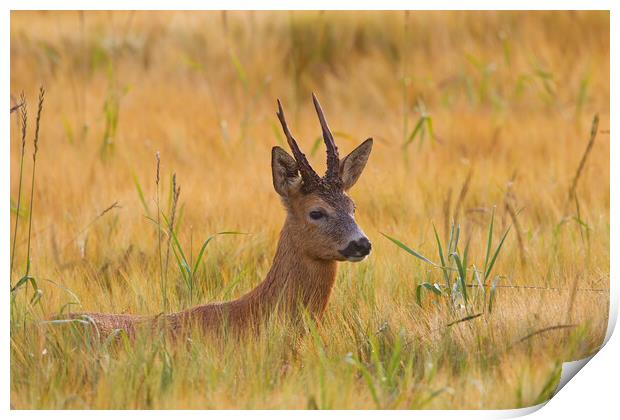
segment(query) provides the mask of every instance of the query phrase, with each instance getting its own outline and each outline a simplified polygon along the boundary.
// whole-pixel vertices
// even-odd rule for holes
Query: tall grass
[[[22,188],[23,172],[27,129],[27,105],[24,93],[22,92],[20,96],[21,110],[20,108],[21,134],[21,150],[19,168],[19,177],[17,193],[18,194],[15,215],[15,223],[13,233],[13,239],[11,251],[11,261],[10,265],[11,275],[12,276],[15,257],[15,249],[17,238],[21,205]],[[12,283],[12,277],[11,278]]]
[[[28,215],[28,225],[26,253],[26,266],[24,275],[11,288],[11,296],[23,285],[31,284],[33,288],[33,294],[30,303],[33,304],[39,302],[43,292],[38,286],[36,278],[31,275],[31,249],[32,227],[34,200],[34,196],[36,173],[36,161],[39,145],[39,137],[41,117],[42,113],[45,94],[45,89],[41,86],[39,90],[37,113],[35,124],[35,130],[33,139],[32,170],[31,182],[30,199]],[[26,127],[27,119],[25,102],[23,102],[22,127],[22,159],[20,162],[20,185],[17,192],[21,195],[21,179],[23,168],[23,152],[25,145]],[[16,214],[16,220],[14,238],[14,245],[16,240],[18,216]]]
[[[31,183],[29,217],[27,239],[28,237],[25,277],[29,275],[31,266],[30,254],[31,250],[32,225],[34,201],[34,196],[36,173],[36,161],[38,150],[40,123],[43,106],[45,91],[41,86],[39,92],[37,115],[35,123],[35,130],[33,142],[33,146],[34,148],[32,156],[33,165]]]
[[[41,119],[34,194],[36,220],[29,229],[24,225],[28,212],[30,159],[22,160],[21,125],[11,133],[11,190],[14,211],[22,193],[21,211],[10,213],[18,228],[11,241],[15,274],[31,261],[28,277],[22,277],[11,290],[11,403],[14,408],[304,408],[362,409],[513,408],[542,402],[554,393],[560,363],[589,355],[600,346],[607,324],[609,272],[609,14],[605,12],[470,13],[395,12],[351,13],[341,12],[131,12],[13,12],[11,16],[11,88],[15,93],[44,81],[48,94]],[[324,159],[309,91],[324,97],[342,157],[371,135],[377,141],[364,173],[349,194],[356,205],[356,219],[373,243],[373,253],[361,264],[342,263],[326,311],[320,322],[305,318],[299,329],[273,318],[260,335],[242,342],[227,336],[217,338],[196,333],[175,342],[155,334],[129,338],[117,330],[109,340],[97,340],[87,318],[64,323],[62,313],[82,311],[151,315],[239,297],[257,285],[268,272],[285,214],[271,183],[270,150],[275,144],[286,145],[277,127],[274,102],[279,96],[292,104],[296,137],[312,164],[321,169]],[[586,145],[580,125],[599,113],[596,141]],[[67,135],[63,119],[88,123],[88,136]],[[101,203],[121,203],[123,211],[110,210],[101,218]],[[215,236],[216,232],[249,232],[253,235]],[[575,197],[564,207],[574,182]]]
[[[155,179],[156,191],[156,208],[157,214],[156,218],[157,234],[157,249],[159,264],[160,285],[164,311],[166,311],[169,306],[167,296],[167,272],[164,274],[164,267],[162,257],[162,233],[161,216],[159,184],[160,184],[160,155],[158,151],[156,154],[156,175]],[[142,199],[143,203],[144,199]]]
[[[491,281],[491,274],[510,229],[509,227],[501,236],[497,246],[493,246],[495,216],[495,210],[493,210],[489,224],[487,238],[484,247],[486,249],[482,271],[476,268],[475,259],[470,253],[471,238],[467,238],[462,253],[459,249],[460,231],[460,225],[451,224],[449,236],[445,250],[435,227],[433,227],[439,262],[434,262],[393,237],[383,233],[381,234],[397,246],[421,261],[441,271],[443,282],[435,281],[420,282],[416,287],[416,302],[422,307],[422,292],[427,291],[443,299],[452,313],[457,315],[463,311],[468,321],[473,312],[492,312],[496,285],[501,276],[497,275]],[[490,291],[487,299],[487,291],[490,287]],[[472,295],[472,291],[477,293]]]
[[[593,117],[588,143],[571,182],[568,193],[568,201],[577,200],[576,195],[576,191],[578,183],[587,160],[590,154],[595,141],[598,130],[599,120],[598,114]],[[578,206],[578,202],[576,201],[576,205]]]

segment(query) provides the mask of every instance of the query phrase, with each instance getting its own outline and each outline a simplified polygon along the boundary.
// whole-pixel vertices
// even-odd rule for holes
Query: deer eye
[[[314,210],[310,212],[309,215],[313,220],[318,220],[326,216],[322,211],[316,210]]]

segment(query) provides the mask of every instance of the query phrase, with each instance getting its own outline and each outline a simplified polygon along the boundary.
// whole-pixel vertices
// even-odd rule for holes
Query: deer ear
[[[342,160],[340,164],[340,168],[344,189],[348,190],[356,183],[367,163],[372,147],[373,142],[372,137],[366,140]]]
[[[298,189],[301,183],[297,162],[283,148],[276,146],[272,148],[272,175],[274,188],[279,195],[283,197],[288,197],[292,191]]]

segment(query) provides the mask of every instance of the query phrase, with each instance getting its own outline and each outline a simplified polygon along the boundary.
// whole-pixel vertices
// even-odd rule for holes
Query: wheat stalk
[[[157,217],[158,247],[158,252],[160,275],[160,285],[164,307],[164,310],[166,310],[168,305],[167,298],[167,286],[164,280],[164,276],[162,260],[161,233],[160,199],[159,193],[160,175],[160,155],[159,150],[156,154],[156,195]]]
[[[569,203],[575,196],[577,185],[583,170],[585,166],[586,161],[593,147],[594,142],[598,131],[599,117],[597,113],[592,120],[591,130],[589,140],[585,151],[582,157],[577,170],[574,176],[569,189],[568,198]]]
[[[13,235],[10,269],[12,274],[13,270],[17,236],[21,205],[21,195],[23,174],[23,170],[25,150],[27,127],[27,106],[24,93],[22,92],[20,96],[21,108],[20,107],[21,125],[21,152],[20,165],[18,189],[18,195],[16,209],[16,217]],[[13,112],[12,108],[11,112]]]
[[[167,279],[168,268],[171,243],[172,238],[174,234],[174,226],[177,206],[180,193],[180,186],[177,186],[176,179],[176,173],[174,173],[172,179],[172,204],[171,208],[169,221],[168,226],[168,237],[166,249],[166,255],[164,269],[165,274]]]
[[[39,94],[37,116],[35,126],[33,161],[33,165],[30,200],[29,221],[28,234],[26,277],[30,272],[30,263],[31,241],[31,236],[33,213],[34,190],[35,186],[36,163],[36,159],[38,151],[38,147],[40,123],[45,93],[45,89],[41,86],[39,90]]]

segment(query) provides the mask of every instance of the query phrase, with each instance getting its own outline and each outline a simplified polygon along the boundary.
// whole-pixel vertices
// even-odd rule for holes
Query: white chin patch
[[[345,260],[347,261],[352,262],[359,262],[364,260],[367,256],[367,255],[363,256],[357,256],[349,257]]]

